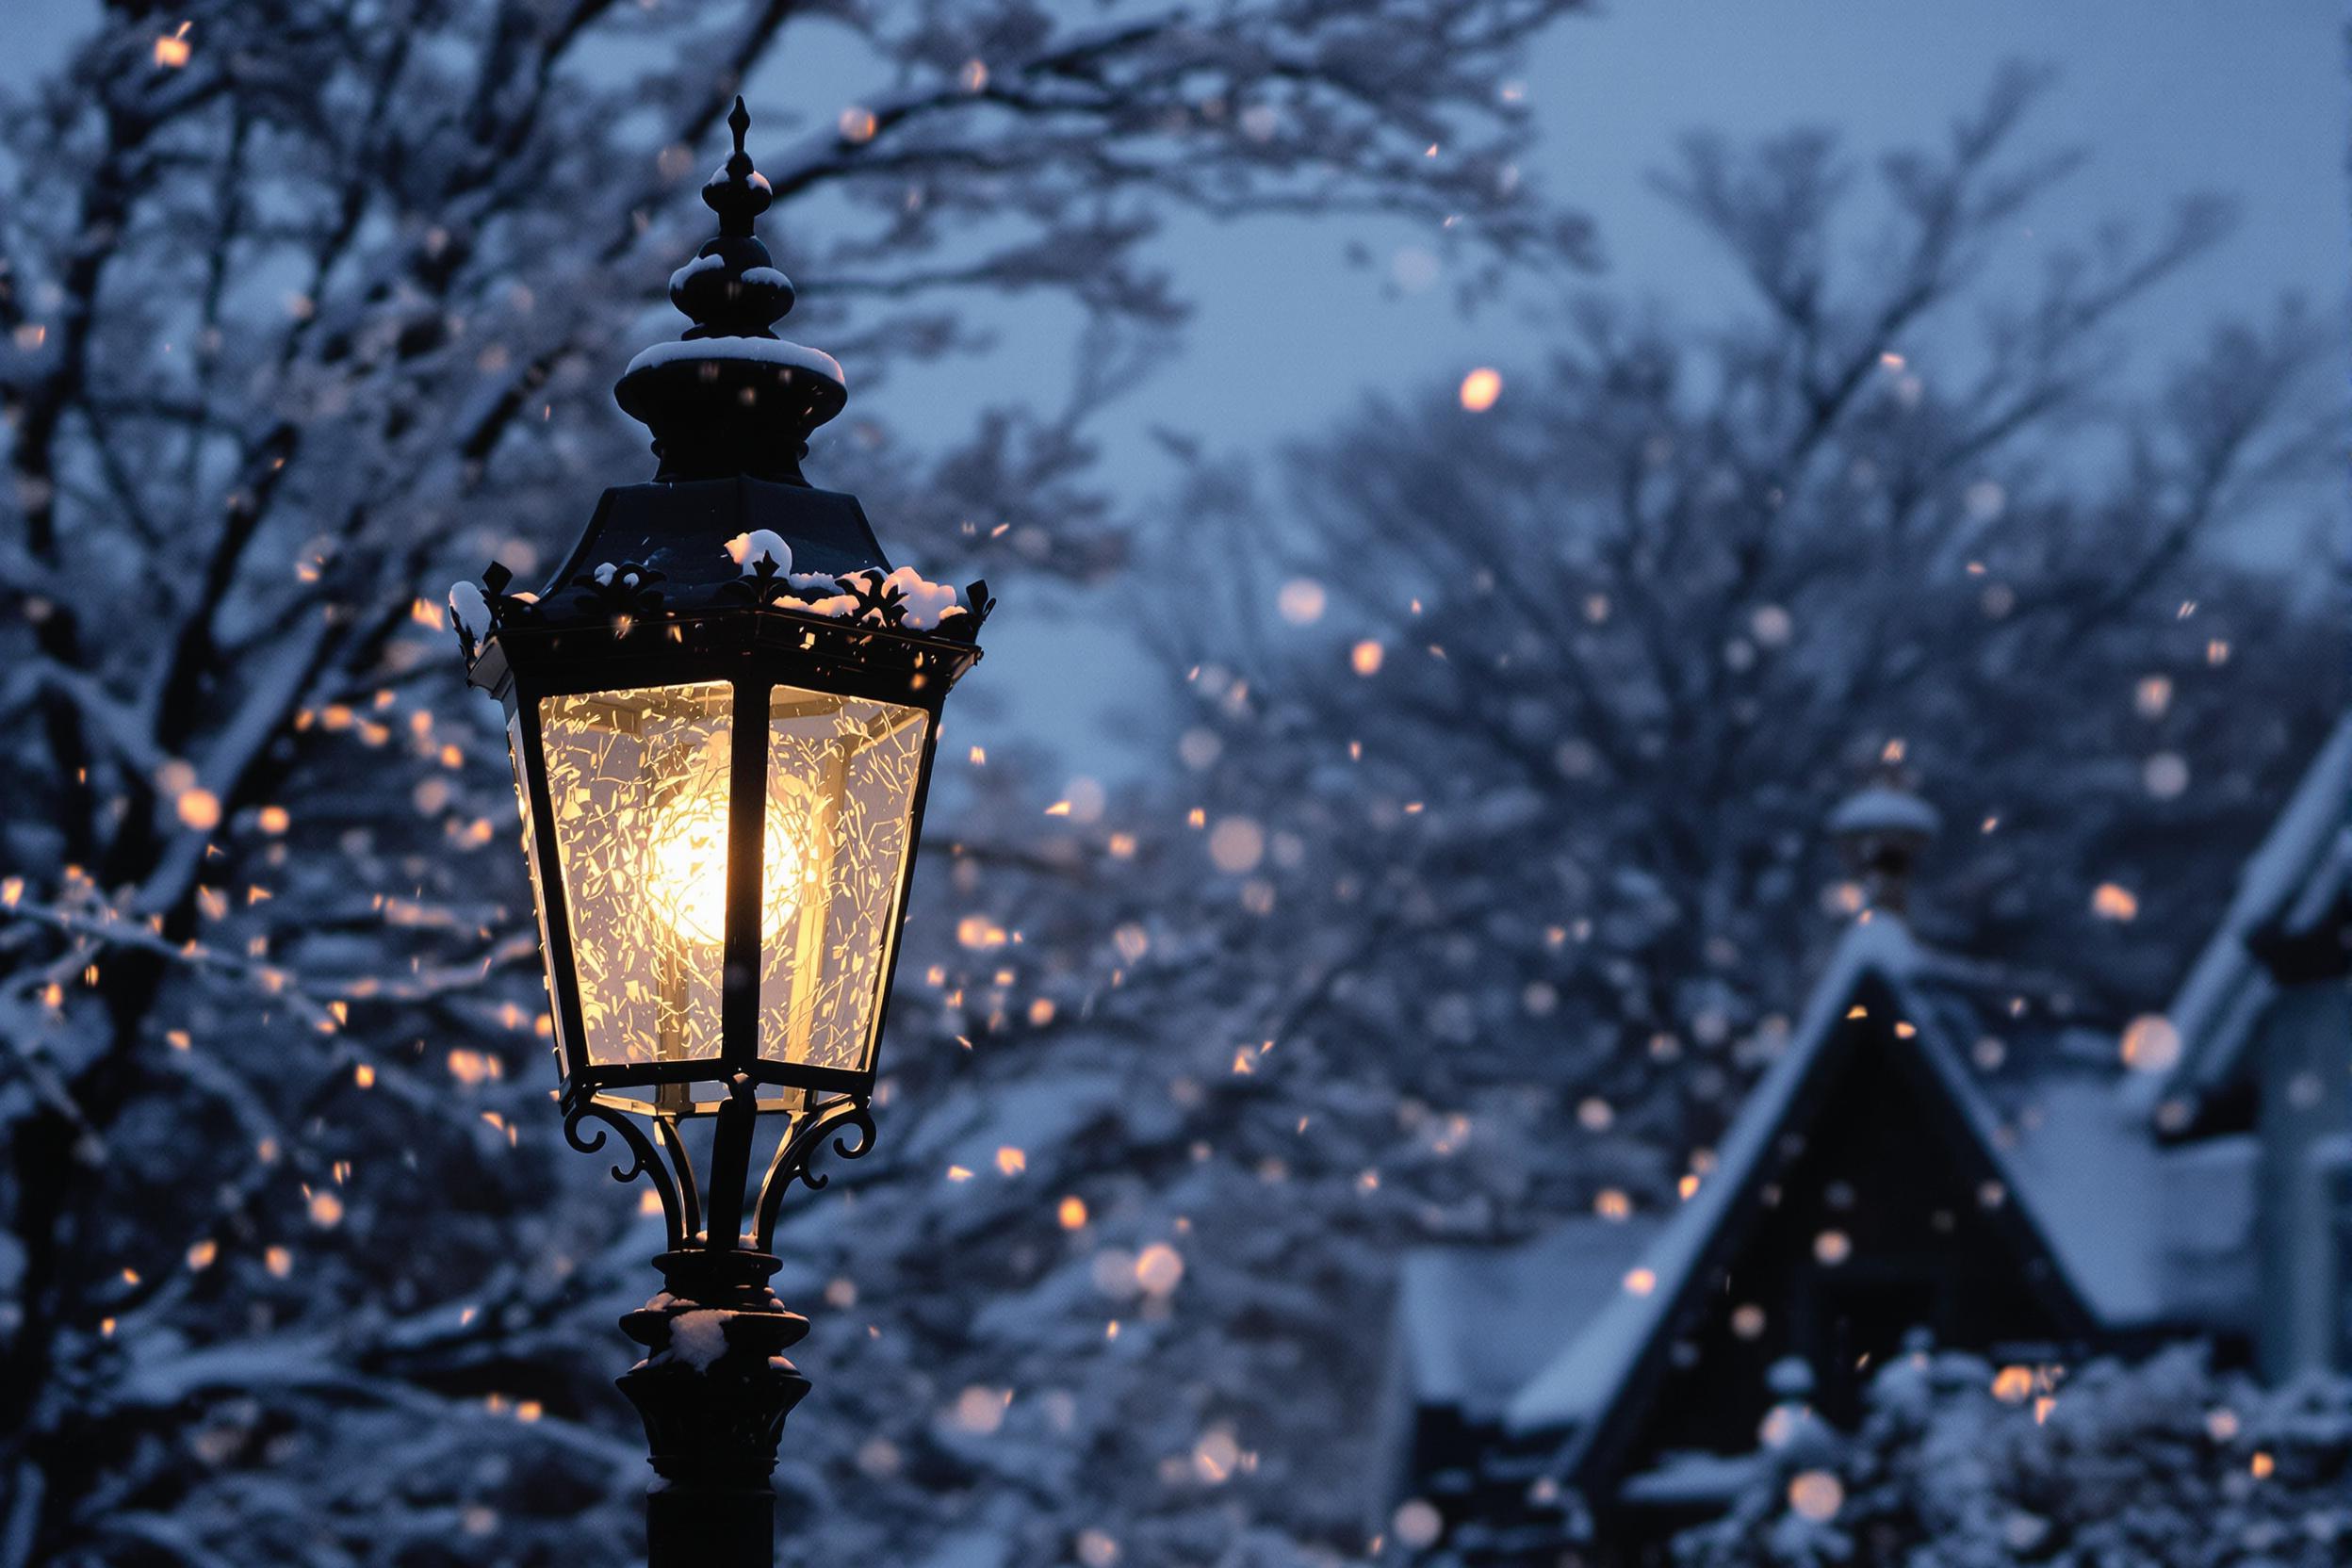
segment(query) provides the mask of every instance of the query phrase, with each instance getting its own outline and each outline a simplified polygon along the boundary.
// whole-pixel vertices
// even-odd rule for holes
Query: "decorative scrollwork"
[[[814,1191],[828,1185],[829,1176],[809,1168],[819,1145],[828,1135],[841,1135],[853,1128],[858,1135],[854,1143],[845,1135],[833,1136],[834,1152],[845,1159],[860,1158],[873,1148],[876,1131],[866,1100],[859,1096],[843,1096],[803,1110],[780,1143],[760,1186],[754,1234],[759,1250],[770,1251],[785,1192],[796,1179]]]
[[[577,602],[599,617],[623,618],[631,622],[641,621],[662,611],[666,594],[660,585],[666,580],[664,573],[645,564],[626,562],[600,564],[594,571],[575,577],[569,585]]]
[[[997,601],[990,596],[985,580],[976,580],[966,586],[964,593],[967,606],[967,614],[948,617],[939,622],[939,635],[974,643],[980,629],[995,607]]]
[[[683,1198],[678,1181],[646,1134],[626,1113],[590,1099],[573,1107],[564,1118],[564,1133],[568,1144],[584,1154],[601,1152],[607,1141],[606,1125],[619,1132],[632,1158],[626,1167],[616,1160],[611,1170],[614,1180],[627,1184],[641,1174],[650,1176],[660,1197],[665,1217],[669,1250],[679,1250],[693,1233],[696,1222],[688,1216],[689,1200]],[[678,1146],[678,1164],[692,1181],[692,1168]],[[583,1132],[583,1123],[593,1119],[604,1125]],[[677,1134],[671,1129],[664,1135],[675,1146]]]
[[[877,571],[858,571],[836,578],[836,586],[855,602],[854,619],[862,622],[870,620],[887,628],[898,628],[906,622],[905,591]]]

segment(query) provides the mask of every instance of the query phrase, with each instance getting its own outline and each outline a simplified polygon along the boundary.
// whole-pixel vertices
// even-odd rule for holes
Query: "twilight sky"
[[[1740,138],[1808,122],[1837,127],[1858,154],[1941,139],[1951,120],[1974,106],[2004,58],[2050,63],[2063,74],[2020,145],[2083,148],[2090,161],[2034,220],[2043,243],[2061,244],[2111,216],[2158,223],[2173,198],[2196,188],[2228,192],[2243,205],[2239,236],[2150,301],[2136,323],[2151,368],[2198,335],[2210,315],[2238,302],[2256,309],[2282,287],[2298,287],[2323,305],[2342,299],[2346,256],[2347,82],[2344,11],[2333,0],[1640,0],[1556,26],[1522,73],[1543,139],[1527,169],[1544,191],[1597,218],[1609,267],[1604,285],[1654,293],[1696,315],[1737,286],[1728,270],[1643,183],[1686,129],[1713,125]],[[1215,448],[1247,449],[1318,428],[1372,386],[1510,366],[1524,348],[1514,309],[1491,307],[1466,322],[1453,309],[1443,279],[1414,294],[1396,289],[1398,253],[1435,246],[1405,226],[1269,221],[1235,226],[1186,220],[1170,225],[1164,249],[1198,310],[1184,352],[1161,384],[1111,421],[1121,472],[1139,485],[1165,472],[1141,431],[1154,423],[1188,426]],[[1368,272],[1344,264],[1349,241],[1364,241],[1383,264]],[[1191,375],[1218,377],[1216,400],[1181,395]],[[919,388],[887,392],[913,408]]]
[[[1939,137],[2009,57],[2057,64],[2063,79],[2033,127],[2041,146],[2080,145],[2091,157],[2061,198],[2034,216],[2035,243],[2062,243],[2110,216],[2156,223],[2175,196],[2197,188],[2227,192],[2242,204],[2237,237],[2147,301],[2132,323],[2135,370],[2156,371],[2226,309],[2258,310],[2284,287],[2330,308],[2345,300],[2347,86],[2344,14],[2328,0],[1631,0],[1556,26],[1522,73],[1542,137],[1527,172],[1543,191],[1596,218],[1610,270],[1600,284],[1656,294],[1685,314],[1704,315],[1736,289],[1728,270],[1642,183],[1685,129],[1710,124],[1739,137],[1807,122],[1838,127],[1860,154]],[[1229,226],[1184,218],[1169,224],[1161,252],[1198,310],[1184,348],[1140,395],[1108,412],[1101,428],[1111,482],[1128,498],[1145,500],[1168,484],[1170,464],[1147,433],[1155,424],[1197,434],[1211,451],[1269,455],[1283,438],[1315,433],[1375,387],[1451,384],[1476,365],[1498,367],[1512,397],[1515,368],[1538,353],[1522,318],[1548,290],[1532,283],[1466,320],[1454,311],[1444,277],[1409,290],[1438,247],[1404,225],[1268,220]],[[1108,715],[1141,667],[1132,647],[1007,581],[981,686],[996,690],[1004,710],[972,714],[978,731],[1027,730],[1060,742],[1076,770],[1117,773],[1166,755],[1155,742],[1139,748]],[[1061,386],[1074,318],[1053,304],[992,302],[982,313],[1004,331],[997,364],[959,362],[870,388],[862,408],[906,433],[954,428],[1034,365],[1041,388]],[[830,119],[835,83],[858,83],[855,46],[817,26],[749,86],[754,105],[792,103]],[[96,9],[90,0],[0,0],[0,81],[18,83],[52,63]],[[1378,259],[1368,270],[1344,261],[1352,240]]]
[[[1738,138],[1811,122],[1838,127],[1859,155],[1941,139],[1951,120],[1975,106],[2001,60],[2053,63],[2063,74],[2020,145],[2083,148],[2089,161],[2031,220],[2040,244],[2062,244],[2112,217],[2155,226],[2176,197],[2198,188],[2228,193],[2242,208],[2235,237],[2149,296],[2130,321],[2133,371],[2152,375],[2197,343],[2215,314],[2260,311],[2284,288],[2328,309],[2345,302],[2347,87],[2344,13],[2333,0],[1641,0],[1559,24],[1523,72],[1542,139],[1527,169],[1544,190],[1596,218],[1609,269],[1598,284],[1657,295],[1686,315],[1704,315],[1739,289],[1729,269],[1644,184],[1686,129],[1714,125]],[[1192,431],[1212,449],[1266,455],[1283,438],[1315,433],[1374,387],[1451,383],[1480,364],[1499,368],[1510,398],[1515,368],[1542,351],[1524,335],[1522,312],[1548,292],[1535,286],[1464,321],[1442,281],[1414,294],[1396,289],[1397,255],[1430,245],[1405,226],[1273,221],[1235,226],[1186,220],[1171,224],[1164,247],[1197,311],[1184,351],[1154,384],[1104,419],[1105,454],[1122,489],[1142,497],[1166,484],[1171,466],[1146,433],[1155,422]],[[1110,773],[1166,759],[1165,735],[1140,751],[1119,739],[1119,695],[1142,666],[1124,640],[1054,613],[999,616],[984,682],[1019,694],[1007,720],[1061,736],[1076,767]],[[903,429],[951,416],[978,401],[969,366],[883,387],[873,400]],[[1033,352],[1062,354],[1070,327],[1037,313],[1007,320]],[[1351,239],[1366,243],[1381,264],[1367,272],[1343,261]],[[1216,377],[1217,398],[1187,395],[1197,377]]]

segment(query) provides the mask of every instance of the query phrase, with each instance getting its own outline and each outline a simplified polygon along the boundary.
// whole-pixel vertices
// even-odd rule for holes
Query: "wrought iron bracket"
[[[681,1250],[700,1227],[691,1162],[673,1127],[664,1127],[664,1140],[676,1164],[667,1163],[638,1119],[611,1105],[588,1098],[567,1108],[564,1127],[567,1143],[583,1153],[601,1152],[608,1140],[607,1127],[618,1132],[632,1159],[627,1166],[615,1161],[611,1171],[615,1181],[627,1184],[643,1174],[652,1179],[665,1216],[668,1252]],[[584,1125],[592,1120],[600,1124],[592,1128]],[[683,1172],[683,1189],[678,1175]]]
[[[617,1132],[629,1157],[612,1163],[612,1178],[627,1184],[644,1175],[652,1182],[665,1218],[665,1253],[701,1246],[718,1251],[740,1246],[763,1254],[772,1249],[785,1196],[795,1181],[816,1191],[827,1186],[830,1176],[810,1167],[828,1136],[835,1153],[845,1160],[860,1157],[872,1149],[877,1133],[866,1097],[846,1093],[826,1097],[813,1096],[792,1116],[760,1183],[749,1236],[706,1236],[706,1202],[678,1116],[660,1113],[649,1119],[591,1097],[568,1107],[564,1123],[567,1143],[584,1153],[601,1152]],[[705,1119],[712,1123],[711,1170],[714,1183],[727,1171],[745,1168],[749,1142],[755,1128],[752,1115],[722,1116]],[[723,1207],[741,1213],[740,1194],[732,1205],[712,1202],[708,1211],[713,1218]]]
[[[813,1191],[822,1189],[829,1184],[829,1175],[812,1170],[809,1166],[823,1139],[833,1134],[833,1151],[843,1159],[860,1158],[872,1149],[875,1136],[875,1127],[866,1100],[861,1096],[844,1095],[822,1102],[812,1101],[796,1118],[780,1143],[763,1179],[756,1209],[754,1237],[758,1251],[772,1250],[775,1232],[785,1193],[796,1179]],[[854,1128],[858,1135],[854,1144],[842,1134]]]

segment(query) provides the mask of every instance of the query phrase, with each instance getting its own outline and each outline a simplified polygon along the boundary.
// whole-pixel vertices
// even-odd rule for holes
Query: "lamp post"
[[[833,359],[772,334],[794,295],[753,231],[772,193],[743,147],[749,116],[737,99],[732,155],[702,189],[721,231],[670,278],[670,299],[694,325],[635,357],[614,389],[620,407],[650,427],[661,468],[653,482],[608,489],[564,566],[534,595],[497,565],[449,594],[470,682],[502,701],[547,972],[566,1138],[584,1152],[621,1139],[616,1179],[650,1178],[666,1219],[662,1292],[621,1323],[647,1355],[618,1381],[643,1416],[658,1478],[647,1492],[652,1568],[773,1564],[773,1469],[783,1419],[810,1385],[782,1354],[808,1327],[769,1289],[777,1212],[792,1182],[823,1186],[809,1161],[826,1139],[845,1158],[870,1148],[876,1057],[943,699],[979,656],[974,636],[991,603],[980,582],[960,593],[890,565],[855,498],[811,488],[799,471],[808,432],[841,410],[846,387]]]

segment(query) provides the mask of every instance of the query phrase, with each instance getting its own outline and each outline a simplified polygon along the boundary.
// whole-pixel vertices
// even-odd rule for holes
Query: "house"
[[[2234,1327],[2251,1342],[2257,1369],[2276,1382],[2310,1368],[2352,1366],[2352,1318],[2347,1318],[2347,1288],[2352,1282],[2352,1074],[2346,1071],[2346,1044],[2352,1037],[2352,717],[2336,727],[2241,877],[2230,905],[2166,1011],[2180,1048],[2175,1070],[2131,1086],[2159,1139],[2216,1168],[2227,1165],[2253,1217],[2250,1246],[2230,1275]]]
[[[1439,1511],[1445,1550],[1466,1561],[1650,1561],[1672,1534],[1716,1512],[1749,1477],[1766,1421],[1854,1421],[1871,1368],[1920,1334],[2030,1370],[2199,1334],[2274,1377],[2342,1362],[2352,1346],[2338,1287],[2352,1241],[2352,718],[2333,734],[2245,873],[2230,906],[2167,1010],[2114,1034],[2068,1024],[2032,986],[1916,940],[1899,914],[1908,862],[1934,825],[1920,803],[1874,789],[1840,808],[1844,837],[1873,907],[1845,932],[1799,1018],[1703,1170],[1671,1213],[1581,1218],[1521,1248],[1425,1250],[1404,1261],[1396,1311],[1391,1500],[1419,1497]],[[2000,1041],[2024,1028],[2045,1031],[2042,1070],[2005,1070]]]

